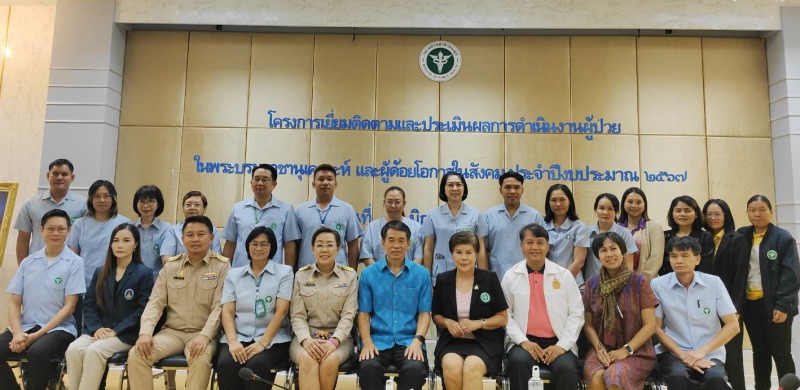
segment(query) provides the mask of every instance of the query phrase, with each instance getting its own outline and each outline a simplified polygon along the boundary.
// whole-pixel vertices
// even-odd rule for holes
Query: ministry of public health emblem
[[[441,82],[448,81],[457,75],[460,69],[461,63],[461,54],[458,48],[452,43],[447,41],[440,40],[431,42],[424,47],[420,53],[419,62],[421,70],[425,76],[434,81]]]

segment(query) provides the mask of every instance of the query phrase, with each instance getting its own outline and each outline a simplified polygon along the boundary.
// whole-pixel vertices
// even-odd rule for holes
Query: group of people
[[[747,327],[751,341],[757,390],[769,389],[773,359],[781,376],[795,371],[790,348],[792,319],[797,313],[800,267],[795,241],[788,232],[771,224],[773,206],[765,196],[755,195],[746,203],[750,225],[736,230],[729,205],[721,199],[711,199],[702,207],[690,196],[675,197],[668,210],[668,231],[648,217],[646,194],[636,186],[623,192],[621,201],[612,193],[599,194],[595,200],[596,224],[579,221],[572,192],[563,183],[550,186],[543,213],[522,203],[524,177],[508,171],[498,179],[502,203],[483,212],[467,204],[468,184],[459,172],[444,173],[438,190],[442,205],[430,211],[422,225],[404,216],[405,192],[394,186],[384,192],[385,217],[373,221],[362,231],[353,207],[336,197],[336,170],[328,164],[318,165],[313,175],[314,199],[295,207],[272,196],[278,181],[276,168],[268,164],[258,165],[251,173],[252,198],[235,204],[220,235],[205,213],[209,200],[197,190],[185,194],[182,204],[185,220],[173,226],[158,218],[166,207],[160,189],[150,185],[137,189],[133,201],[136,222],[119,215],[115,185],[100,179],[90,186],[87,200],[69,190],[75,167],[62,158],[48,166],[49,191],[26,202],[15,222],[19,267],[10,284],[9,327],[0,337],[0,359],[27,351],[30,389],[44,389],[54,375],[53,357],[66,356],[69,389],[101,388],[107,357],[130,349],[128,363],[132,388],[152,389],[152,366],[167,356],[184,354],[189,362],[187,389],[206,389],[214,359],[220,389],[264,388],[263,384],[238,378],[243,366],[267,380],[275,379],[270,370],[291,358],[298,366],[301,389],[333,389],[341,363],[358,358],[358,375],[363,389],[384,388],[386,366],[398,368],[398,389],[421,389],[428,373],[425,338],[432,319],[438,330],[434,364],[448,389],[481,389],[482,378],[500,373],[505,356],[512,389],[526,389],[533,365],[550,369],[552,389],[576,389],[582,376],[590,389],[640,389],[657,364],[671,388],[744,389],[741,326]],[[0,364],[0,388],[19,388],[10,367]],[[355,270],[360,260],[366,266],[359,276]],[[586,359],[581,374],[578,359]]]

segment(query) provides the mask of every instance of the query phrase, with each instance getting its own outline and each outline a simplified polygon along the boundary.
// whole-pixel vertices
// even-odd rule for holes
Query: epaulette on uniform
[[[168,259],[168,262],[174,261],[178,260],[182,258],[183,254],[180,254],[173,256]]]
[[[307,265],[303,267],[298,270],[299,271],[297,272],[302,271],[308,270],[312,268],[312,265]]]
[[[229,260],[227,257],[223,256],[220,254],[216,253],[212,253],[211,256],[212,257],[214,257],[223,262],[228,262]]]
[[[352,268],[346,265],[340,264],[338,264],[338,267],[346,271],[351,271],[355,272],[356,271]]]

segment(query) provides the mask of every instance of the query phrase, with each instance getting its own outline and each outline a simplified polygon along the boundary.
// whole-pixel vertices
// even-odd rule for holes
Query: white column
[[[774,168],[776,192],[775,206],[777,210],[778,225],[792,233],[796,239],[800,238],[800,7],[781,7],[782,30],[767,38],[767,46],[770,106]],[[800,366],[800,321],[796,317],[793,325],[792,350],[796,365]]]
[[[72,161],[75,166],[76,179],[72,188],[80,192],[85,192],[93,181],[101,178],[113,181],[115,174],[122,80],[125,46],[125,30],[114,23],[115,0],[59,0],[57,4],[42,154],[43,172],[52,160],[63,157]],[[48,187],[43,176],[40,180],[40,191]]]

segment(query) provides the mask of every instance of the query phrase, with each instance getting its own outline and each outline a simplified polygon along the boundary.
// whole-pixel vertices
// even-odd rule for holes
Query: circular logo
[[[161,247],[157,244],[156,243],[153,247],[153,248],[155,252],[159,252],[160,248]]]
[[[124,298],[129,301],[133,299],[134,295],[134,291],[131,289],[126,289],[124,292]]]
[[[568,234],[568,235],[565,236],[566,240],[571,240],[572,238],[572,236]]]
[[[459,50],[455,45],[448,41],[438,40],[430,43],[425,46],[420,53],[419,62],[421,70],[426,77],[433,81],[441,82],[448,81],[457,75],[461,66],[461,54]]]
[[[275,230],[277,227],[277,225],[274,221],[270,226],[271,229]]]
[[[336,229],[334,230],[341,231],[343,226],[342,225],[341,223],[336,223],[334,228]]]
[[[490,297],[489,293],[485,292],[483,292],[480,296],[481,301],[485,303],[487,303],[490,301]]]
[[[709,315],[711,312],[710,308],[706,307],[703,309],[703,313],[706,315]]]
[[[54,283],[57,284],[57,285],[62,283],[63,282],[63,278],[61,276],[57,276],[54,280]]]
[[[271,303],[273,299],[271,296],[266,296],[265,299],[266,303]]]
[[[777,259],[777,252],[774,250],[769,250],[767,253],[767,255],[768,259],[773,260]]]

